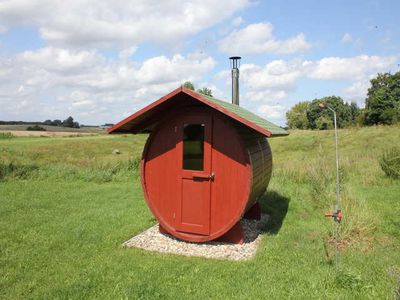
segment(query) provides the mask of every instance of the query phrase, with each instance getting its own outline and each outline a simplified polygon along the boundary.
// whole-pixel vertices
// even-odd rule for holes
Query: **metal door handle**
[[[213,172],[209,175],[197,174],[193,175],[193,178],[202,178],[209,179],[213,181],[215,177],[215,174]]]

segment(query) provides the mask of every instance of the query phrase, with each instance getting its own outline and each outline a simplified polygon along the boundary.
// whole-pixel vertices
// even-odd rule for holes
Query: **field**
[[[246,262],[212,260],[151,253],[136,249],[125,249],[121,245],[125,240],[157,223],[145,204],[141,190],[138,169],[140,155],[147,136],[107,135],[72,137],[0,137],[0,298],[9,299],[39,298],[44,299],[192,299],[393,299],[400,298],[400,181],[386,178],[377,161],[386,148],[400,144],[400,126],[380,126],[376,127],[340,130],[340,146],[343,220],[341,226],[340,273],[335,272],[333,239],[334,223],[323,214],[334,210],[335,188],[334,140],[332,131],[293,131],[290,136],[270,140],[274,158],[274,170],[268,192],[262,200],[263,211],[271,216],[264,230],[262,243],[254,259]],[[122,154],[112,155],[113,149],[119,149]]]
[[[26,125],[0,125],[0,134],[3,133],[9,132],[16,136],[41,136],[45,137],[64,136],[88,135],[103,134],[107,133],[104,129],[97,127],[91,127],[73,128],[56,126],[40,125],[39,126],[47,130],[44,131],[28,131],[27,128],[34,125],[24,124]]]

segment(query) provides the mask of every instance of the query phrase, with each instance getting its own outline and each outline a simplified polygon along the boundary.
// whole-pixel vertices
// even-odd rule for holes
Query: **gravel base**
[[[182,241],[168,234],[159,233],[158,224],[135,236],[123,243],[123,246],[128,247],[134,247],[154,252],[169,253],[187,256],[195,256],[215,259],[240,260],[248,260],[254,257],[258,246],[261,240],[261,231],[268,219],[268,215],[262,215],[261,220],[252,220],[242,219],[241,223],[243,227],[245,238],[245,242],[242,244],[232,244],[220,242],[194,243]]]

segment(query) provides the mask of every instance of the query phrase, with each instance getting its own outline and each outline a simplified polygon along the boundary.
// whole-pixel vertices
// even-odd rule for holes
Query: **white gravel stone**
[[[261,232],[268,219],[268,215],[262,215],[261,220],[254,220],[242,219],[241,223],[243,227],[245,238],[245,242],[242,244],[232,244],[220,242],[195,243],[182,241],[170,235],[159,233],[158,224],[135,236],[123,243],[123,246],[128,247],[134,247],[154,252],[169,253],[187,256],[193,256],[204,257],[214,259],[241,260],[250,260],[255,254],[262,237]]]

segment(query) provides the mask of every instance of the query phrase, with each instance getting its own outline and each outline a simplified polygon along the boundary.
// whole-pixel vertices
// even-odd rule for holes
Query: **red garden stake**
[[[325,213],[325,216],[328,217],[332,217],[335,222],[340,223],[342,218],[343,218],[343,213],[342,215],[341,210],[337,210],[336,212],[330,213]]]

